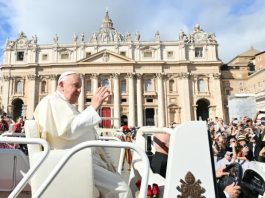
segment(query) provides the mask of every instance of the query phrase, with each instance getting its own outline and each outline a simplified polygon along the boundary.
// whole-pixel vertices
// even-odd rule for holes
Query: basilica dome
[[[108,11],[106,11],[106,14],[102,22],[102,24],[98,32],[93,33],[92,37],[90,38],[90,42],[99,42],[103,43],[116,42],[124,41],[124,39],[122,35],[113,27],[113,23],[108,14]]]

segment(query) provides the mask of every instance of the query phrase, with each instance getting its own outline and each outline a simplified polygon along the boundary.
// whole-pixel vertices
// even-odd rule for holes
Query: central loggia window
[[[203,48],[201,47],[196,47],[195,50],[195,57],[198,58],[203,57]]]
[[[23,61],[24,59],[24,52],[17,52],[17,61]]]

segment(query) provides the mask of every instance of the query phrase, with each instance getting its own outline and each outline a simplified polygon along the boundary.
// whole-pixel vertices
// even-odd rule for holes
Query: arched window
[[[15,89],[15,93],[22,93],[23,89],[22,85],[23,87],[21,80],[17,80],[19,81],[16,81]]]
[[[151,79],[147,79],[145,82],[145,91],[152,91],[152,83]]]
[[[91,80],[89,79],[86,80],[85,88],[85,92],[89,92],[90,93],[92,89],[91,88]]]
[[[122,80],[121,81],[121,93],[126,93],[126,80],[124,79]]]
[[[174,91],[174,81],[175,80],[171,79],[169,81],[169,91],[172,92]]]
[[[109,80],[107,79],[103,79],[102,82],[102,86],[104,86],[108,88],[109,88]]]
[[[45,93],[46,91],[46,83],[47,85],[46,81],[42,81],[41,84],[41,93]]]
[[[206,92],[206,90],[205,81],[203,79],[199,79],[198,82],[198,91],[201,92]]]

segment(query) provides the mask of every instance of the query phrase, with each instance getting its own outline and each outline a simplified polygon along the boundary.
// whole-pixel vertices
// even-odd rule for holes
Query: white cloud
[[[128,31],[133,35],[136,31],[140,31],[142,39],[147,40],[153,39],[155,33],[158,29],[163,40],[173,40],[177,39],[178,33],[181,29],[188,33],[192,32],[192,28],[195,24],[199,23],[206,32],[215,32],[219,45],[219,50],[220,58],[225,62],[231,60],[234,56],[247,50],[252,46],[263,51],[265,44],[265,9],[265,1],[261,0],[252,1],[250,5],[247,0],[186,0],[180,1],[170,0],[166,1],[158,0],[147,0],[143,1],[139,0],[99,0],[95,1],[91,0],[11,0],[3,2],[8,6],[4,10],[0,8],[0,12],[6,15],[5,19],[10,23],[12,29],[8,36],[15,38],[20,31],[24,31],[29,38],[35,34],[39,37],[39,43],[51,43],[52,39],[55,34],[59,34],[59,42],[66,43],[71,42],[74,33],[84,32],[87,40],[93,32],[98,31],[105,13],[105,10],[108,6],[110,16],[114,23],[114,27],[123,34]],[[8,35],[4,34],[6,38]]]

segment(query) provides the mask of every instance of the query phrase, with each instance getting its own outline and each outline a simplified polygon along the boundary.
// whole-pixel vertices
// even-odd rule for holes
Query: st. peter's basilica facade
[[[104,103],[100,110],[101,116],[114,118],[110,121],[103,121],[103,127],[118,127],[125,122],[130,126],[144,126],[148,125],[167,126],[171,123],[180,123],[190,120],[206,119],[210,117],[225,117],[226,113],[221,90],[220,69],[222,63],[218,57],[218,44],[214,34],[205,32],[199,25],[195,26],[189,35],[181,31],[174,41],[161,41],[159,32],[155,33],[153,39],[149,41],[142,41],[139,31],[132,35],[128,32],[124,35],[120,34],[114,27],[107,11],[99,31],[94,33],[90,38],[86,38],[84,34],[74,35],[72,43],[61,45],[59,36],[55,35],[51,44],[38,44],[38,39],[36,35],[29,39],[22,31],[16,40],[7,40],[4,49],[4,59],[2,64],[0,99],[1,109],[14,118],[21,115],[31,118],[38,102],[45,96],[56,90],[58,77],[63,71],[75,71],[81,74],[83,85],[77,106],[80,111],[90,105],[92,95],[98,86],[108,86],[112,93],[112,99]]]

